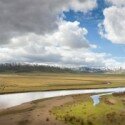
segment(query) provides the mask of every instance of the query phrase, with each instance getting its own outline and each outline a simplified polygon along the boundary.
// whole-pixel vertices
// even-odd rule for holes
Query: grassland
[[[30,73],[24,73],[22,74],[1,74],[0,77],[0,93],[5,93],[18,92],[37,91],[52,90],[71,89],[78,89],[95,88],[103,88],[116,87],[125,86],[125,75],[107,74],[82,74],[58,73]]]
[[[89,95],[81,95],[73,96],[74,99],[73,102],[67,103],[63,105],[59,106],[53,108],[52,113],[55,117],[57,119],[67,124],[68,125],[125,125],[125,94],[117,96],[115,95],[110,95],[102,97],[101,102],[101,103],[96,106],[93,106],[92,100],[90,99]]]

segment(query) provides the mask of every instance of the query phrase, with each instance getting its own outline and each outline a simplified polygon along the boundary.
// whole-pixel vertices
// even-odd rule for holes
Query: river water
[[[93,99],[94,105],[98,104],[99,103],[99,99],[101,95],[98,93],[103,93],[103,95],[108,93],[112,93],[125,92],[125,87],[121,87],[123,88],[115,88],[99,89],[94,89],[78,90],[65,90],[55,91],[51,91],[35,92],[20,93],[8,94],[0,95],[0,109],[7,108],[19,105],[23,103],[29,102],[35,100],[40,99],[44,99],[53,97],[64,96],[68,95],[81,94],[86,94],[91,93],[94,95],[90,97]],[[97,95],[98,94],[100,95]]]
[[[100,103],[100,98],[105,95],[111,95],[112,93],[116,93],[118,92],[113,92],[111,93],[106,93],[94,95],[90,96],[92,98],[93,102],[93,106],[95,106]]]

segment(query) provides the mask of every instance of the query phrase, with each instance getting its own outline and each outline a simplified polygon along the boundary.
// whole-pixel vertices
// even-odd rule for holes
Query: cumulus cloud
[[[2,48],[0,52],[1,53],[9,55],[15,58],[16,59],[18,59],[18,57],[22,57],[28,61],[28,60],[31,61],[37,60],[36,61],[40,60],[45,62],[46,60],[48,63],[50,59],[53,62],[60,60],[61,57],[65,57],[66,53],[70,53],[67,51],[70,51],[75,50],[77,53],[76,49],[81,49],[81,48],[85,49],[89,47],[89,43],[87,39],[86,38],[87,33],[88,33],[86,29],[79,26],[79,22],[76,21],[74,22],[61,21],[58,25],[58,30],[52,33],[41,35],[39,35],[32,33],[23,36],[12,38],[10,43],[6,45],[3,45],[1,46]],[[5,50],[7,51],[2,51]],[[48,61],[47,60],[48,58]]]
[[[34,43],[34,46],[32,46],[28,44],[25,46],[11,49],[6,47],[5,47],[2,49],[0,49],[1,62],[23,62],[32,63],[49,64],[53,64],[69,66],[81,66],[100,67],[107,67],[111,68],[116,67],[121,67],[121,63],[117,62],[116,60],[112,59],[112,56],[105,53],[97,53],[93,52],[89,49],[80,48],[76,50],[76,49],[64,47],[65,46],[53,46],[55,45],[47,46],[38,46],[38,45]]]
[[[63,47],[79,49],[80,48],[87,48],[89,47],[89,43],[87,39],[86,38],[87,33],[88,33],[87,29],[83,28],[82,29],[79,25],[79,22],[75,21],[76,22],[60,21],[62,22],[58,23],[58,28],[55,32],[47,34],[42,35],[38,35],[33,33],[29,33],[29,34],[23,36],[17,37],[11,39],[9,44],[7,46],[14,48],[15,47],[22,47],[28,45],[37,45],[37,47],[39,47],[44,46],[42,47],[48,46],[52,46]],[[38,48],[37,50],[39,50]]]
[[[109,66],[110,63],[111,65],[111,61],[116,65],[119,66],[115,60],[111,60],[112,56],[111,58],[111,56],[104,53],[96,53],[91,51],[88,47],[92,48],[96,48],[96,45],[91,45],[86,38],[87,33],[88,33],[86,29],[79,26],[79,22],[75,21],[76,22],[71,22],[61,21],[58,25],[58,29],[54,32],[49,34],[39,35],[32,33],[18,37],[12,38],[10,43],[6,45],[2,45],[0,51],[1,62],[22,62],[35,63],[54,64],[72,66],[95,66],[97,67],[102,66],[100,67]]]
[[[104,9],[103,13],[105,18],[103,22],[100,25],[99,23],[100,32],[101,36],[102,36],[114,43],[121,44],[125,44],[125,26],[124,28],[125,22],[125,15],[124,10],[125,12],[125,7],[123,7],[111,6],[111,7]]]
[[[82,47],[86,48],[89,47],[89,44],[87,39],[86,38],[87,33],[88,33],[87,29],[83,28],[80,28],[79,25],[80,25],[79,22],[75,21],[76,22],[66,22],[64,21],[60,23],[59,27],[59,31],[54,33],[51,37],[53,37],[52,41],[55,41],[56,44],[60,46],[64,46],[72,48],[84,48]],[[52,43],[51,40],[50,42]]]
[[[104,14],[104,18],[103,22],[102,22],[98,25],[99,27],[99,32],[101,36],[109,40],[113,43],[120,44],[125,44],[125,26],[124,28],[125,22],[125,12],[124,14],[125,8],[125,1],[123,0],[107,0],[105,1],[111,5],[109,7],[104,9],[103,14]]]
[[[106,0],[107,3],[117,6],[125,6],[125,0]]]
[[[106,53],[96,53],[91,50],[97,48],[97,45],[91,45],[89,41],[87,40],[87,36],[88,32],[86,28],[81,27],[78,21],[72,22],[64,21],[62,18],[64,11],[69,11],[70,9],[76,12],[81,12],[86,13],[91,10],[97,7],[97,0],[0,0],[0,58],[0,63],[9,62],[16,62],[39,63],[49,64],[68,65],[73,65],[77,66],[81,65],[88,66],[113,66],[112,63],[116,66],[122,65],[114,59],[113,59],[111,55],[107,55]],[[106,35],[110,32],[107,30],[105,29]]]
[[[77,49],[77,51],[74,49],[68,49],[64,47],[50,46],[43,47],[39,48],[35,45],[33,47],[27,46],[23,48],[17,48],[11,49],[5,48],[7,49],[0,50],[1,62],[23,62],[32,63],[49,64],[71,66],[83,66],[98,67],[102,67],[117,68],[125,65],[122,63],[117,62],[111,55],[107,55],[106,53],[97,53],[90,51],[92,50],[81,48],[82,49]]]
[[[28,33],[43,34],[45,34],[49,32],[52,32],[57,29],[58,26],[57,23],[59,19],[59,16],[64,12],[62,11],[67,11],[70,9],[71,9],[77,12],[77,11],[86,12],[90,10],[91,10],[97,6],[96,0],[0,0],[0,43],[5,43],[9,42],[9,39],[13,37],[18,36],[24,35]]]

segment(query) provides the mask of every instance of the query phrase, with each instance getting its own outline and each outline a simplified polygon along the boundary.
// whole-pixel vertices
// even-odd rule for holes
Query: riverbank
[[[5,125],[11,125],[9,124],[16,125],[106,125],[124,125],[125,123],[125,98],[125,94],[117,94],[102,96],[99,104],[95,106],[93,106],[93,102],[91,98],[90,99],[90,94],[84,94],[80,95],[72,95],[63,97],[59,97],[41,100],[38,100],[19,105],[19,106],[14,107],[3,110],[0,110],[0,124]]]
[[[125,85],[125,75],[123,74],[84,74],[62,73],[30,73],[24,73],[22,74],[0,74],[0,94],[12,93],[29,92],[43,91],[60,90],[65,90],[82,89],[86,89],[103,88],[107,88],[124,87]]]
[[[55,118],[51,113],[51,110],[56,106],[60,106],[62,105],[73,101],[73,97],[71,96],[67,96],[63,97],[58,97],[49,99],[33,101],[28,103],[22,104],[22,105],[11,108],[6,109],[4,110],[0,110],[0,124],[3,125],[35,125],[65,125],[64,123],[57,120]]]

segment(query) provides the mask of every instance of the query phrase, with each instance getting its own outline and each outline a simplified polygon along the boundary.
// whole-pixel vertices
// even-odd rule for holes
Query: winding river
[[[100,95],[101,96],[107,94],[109,94],[121,92],[125,92],[125,87],[120,88],[119,86],[119,88],[115,88],[99,89],[94,89],[78,90],[68,90],[52,91],[36,92],[19,93],[9,94],[0,95],[0,109],[7,108],[19,105],[23,103],[29,102],[35,100],[40,99],[44,99],[53,97],[64,96],[68,95],[81,94],[86,94],[91,93],[94,95],[90,97],[92,98],[94,103],[93,104],[94,106],[98,104],[99,102]],[[100,94],[101,93],[103,94]]]

